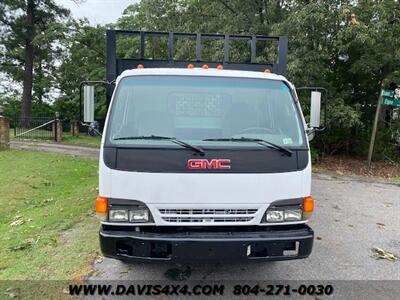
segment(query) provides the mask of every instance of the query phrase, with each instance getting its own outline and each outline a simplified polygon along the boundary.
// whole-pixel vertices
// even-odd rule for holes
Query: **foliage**
[[[60,41],[61,45],[65,50],[62,57],[62,62],[59,68],[57,76],[57,87],[61,93],[54,106],[56,111],[61,112],[61,116],[66,119],[77,119],[79,115],[79,87],[81,82],[87,80],[105,80],[105,34],[106,28],[102,26],[91,27],[86,19],[77,21],[72,21],[67,24],[67,32],[64,39]],[[106,111],[104,87],[100,86],[96,91],[96,106],[95,111],[98,118],[105,118]]]
[[[4,106],[4,114],[7,118],[12,119],[17,118],[20,114],[21,108],[21,104],[19,99],[14,96],[7,96],[5,97],[0,97],[0,106]],[[31,117],[49,117],[54,116],[54,107],[50,104],[46,102],[34,101],[32,108],[32,112]]]
[[[320,158],[321,154],[318,148],[313,147],[312,146],[310,151],[311,153],[311,160],[313,164],[318,163],[318,162]]]
[[[28,126],[32,110],[32,104],[33,100],[40,103],[49,99],[49,95],[53,92],[54,75],[57,67],[56,61],[61,50],[57,45],[57,41],[63,34],[63,27],[60,21],[69,15],[69,11],[56,5],[54,0],[0,0],[0,46],[1,44],[0,63],[3,71],[7,74],[11,80],[22,83],[21,111],[21,115],[24,119],[22,122],[24,126]]]
[[[1,97],[0,100],[0,107],[1,105],[4,109],[4,115],[9,119],[19,114],[20,110],[20,101],[19,101],[13,97]]]

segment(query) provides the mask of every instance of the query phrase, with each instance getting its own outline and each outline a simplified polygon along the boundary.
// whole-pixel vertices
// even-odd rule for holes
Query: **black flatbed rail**
[[[273,73],[285,76],[287,71],[288,36],[282,36],[244,35],[230,34],[208,33],[192,33],[170,32],[146,31],[112,30],[107,30],[107,77],[106,79],[108,83],[113,83],[120,74],[125,70],[132,69],[141,64],[147,68],[186,68],[188,64],[192,64],[196,67],[200,67],[205,64],[212,68],[223,65],[224,69],[233,70],[258,71],[263,71],[268,68]],[[146,38],[155,37],[167,38],[168,54],[168,59],[153,59],[145,57]],[[119,58],[117,55],[117,36],[124,36],[137,37],[139,40],[139,54],[137,58]],[[264,42],[271,41],[278,43],[278,54],[277,61],[272,63],[257,63],[257,42]],[[184,38],[195,39],[195,59],[189,60],[178,60],[174,59],[176,38]],[[230,45],[232,41],[250,41],[250,62],[235,62],[230,60]],[[205,41],[218,40],[223,41],[223,60],[219,61],[209,61],[202,59],[202,49]],[[107,84],[107,102],[110,102],[114,88],[114,84]]]

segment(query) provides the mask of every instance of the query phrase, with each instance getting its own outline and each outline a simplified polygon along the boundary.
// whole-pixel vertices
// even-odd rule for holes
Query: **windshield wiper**
[[[119,137],[112,139],[115,140],[165,140],[170,141],[176,144],[186,148],[191,149],[203,155],[205,154],[204,150],[198,147],[185,142],[177,139],[175,137],[161,136],[153,135],[149,135],[147,136],[133,136]]]
[[[202,140],[204,141],[222,141],[241,142],[255,142],[261,145],[265,146],[269,148],[275,149],[282,152],[289,156],[293,155],[291,150],[287,148],[268,141],[263,139],[253,138],[241,137],[239,138],[212,138]]]

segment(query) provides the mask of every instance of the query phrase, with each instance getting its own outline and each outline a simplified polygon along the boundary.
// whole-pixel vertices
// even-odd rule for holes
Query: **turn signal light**
[[[139,69],[144,69],[144,65],[142,64],[138,64],[136,68]]]
[[[312,213],[314,209],[314,199],[310,196],[308,196],[303,199],[303,212],[308,213]]]
[[[104,214],[107,213],[108,209],[108,199],[106,197],[98,196],[96,200],[96,206],[95,204],[96,212],[96,213],[100,214]]]

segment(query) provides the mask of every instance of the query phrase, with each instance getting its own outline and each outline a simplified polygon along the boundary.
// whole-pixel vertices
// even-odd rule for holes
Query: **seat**
[[[232,103],[225,116],[224,123],[225,135],[230,136],[237,134],[242,130],[248,128],[257,127],[257,121],[256,117],[257,115],[255,109],[249,105],[240,101],[239,103]]]
[[[148,110],[137,114],[136,127],[137,125],[137,135],[151,135],[174,136],[174,125],[172,116],[166,111]]]

